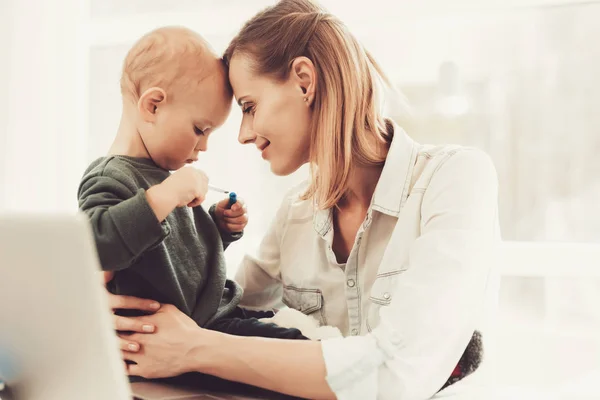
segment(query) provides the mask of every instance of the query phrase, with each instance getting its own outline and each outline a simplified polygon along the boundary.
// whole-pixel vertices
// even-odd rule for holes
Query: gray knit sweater
[[[115,276],[107,288],[113,293],[152,299],[162,303],[172,304],[189,316],[200,326],[205,326],[231,312],[240,301],[242,290],[235,282],[227,279],[224,250],[230,243],[240,238],[241,234],[229,235],[220,233],[214,221],[214,206],[207,212],[201,207],[176,209],[160,224],[146,199],[145,191],[169,177],[169,172],[159,167],[149,159],[120,156],[111,156],[97,159],[86,170],[78,191],[79,207],[89,216],[102,269],[106,271],[115,271]]]

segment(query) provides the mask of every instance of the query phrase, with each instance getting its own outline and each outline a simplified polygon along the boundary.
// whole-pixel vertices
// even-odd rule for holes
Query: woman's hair
[[[377,63],[348,30],[342,22],[311,0],[283,0],[275,5],[266,9],[247,22],[230,44],[223,57],[228,65],[234,54],[240,53],[250,57],[255,73],[267,75],[279,80],[287,80],[294,59],[301,56],[309,58],[315,66],[317,77],[314,104],[314,114],[309,158],[313,180],[302,198],[315,198],[318,208],[325,209],[336,206],[348,191],[348,181],[353,168],[357,166],[380,166],[385,162],[385,154],[380,151],[383,146],[388,146],[392,138],[380,113],[376,91],[378,81],[388,82]]]

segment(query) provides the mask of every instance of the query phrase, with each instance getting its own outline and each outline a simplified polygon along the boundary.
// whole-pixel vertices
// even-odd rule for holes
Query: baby
[[[202,327],[237,335],[305,339],[298,329],[288,329],[257,320],[273,317],[273,312],[248,311],[237,307],[242,293],[239,286],[226,278],[224,249],[242,236],[247,220],[243,203],[238,202],[229,207],[229,199],[223,200],[206,211],[201,206],[206,196],[208,180],[203,172],[187,165],[197,161],[200,152],[206,151],[208,137],[224,123],[231,109],[232,93],[224,64],[199,35],[187,29],[171,27],[158,29],[141,38],[128,53],[124,63],[121,81],[123,108],[121,122],[108,156],[96,160],[86,170],[78,191],[79,207],[89,216],[102,268],[114,274],[107,287],[112,293],[151,299],[161,303],[173,304]],[[119,310],[120,315],[134,315],[123,310]]]

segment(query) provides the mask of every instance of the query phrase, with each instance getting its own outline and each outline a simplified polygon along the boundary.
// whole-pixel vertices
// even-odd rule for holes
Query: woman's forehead
[[[253,63],[250,57],[242,54],[235,54],[230,61],[229,75],[229,79],[236,98],[236,102],[249,95],[255,95],[260,89],[264,87],[267,82],[265,77],[258,75],[255,71]]]
[[[252,63],[249,56],[240,53],[236,53],[230,61],[229,66],[229,78],[232,84],[241,84],[251,80],[255,77],[253,72]]]

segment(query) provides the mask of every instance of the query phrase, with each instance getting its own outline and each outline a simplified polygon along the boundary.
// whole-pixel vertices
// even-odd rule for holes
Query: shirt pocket
[[[369,332],[378,326],[380,317],[379,315],[382,307],[388,307],[391,303],[393,299],[398,278],[404,269],[378,274],[374,282],[369,297],[369,301],[366,322],[366,326]]]
[[[323,296],[321,290],[317,289],[300,288],[293,286],[284,285],[283,290],[283,303],[289,307],[297,310],[316,319],[322,327],[327,324],[323,311]]]

